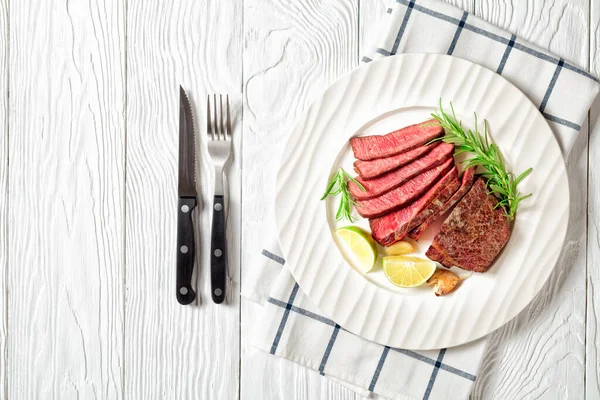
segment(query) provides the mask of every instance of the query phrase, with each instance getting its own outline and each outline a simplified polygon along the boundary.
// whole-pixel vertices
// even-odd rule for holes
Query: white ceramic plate
[[[302,289],[323,313],[349,331],[380,344],[409,349],[435,349],[459,345],[482,337],[512,319],[534,298],[549,276],[561,251],[568,223],[569,191],[562,153],[547,123],[534,105],[515,87],[499,75],[476,64],[450,56],[426,54],[408,54],[386,58],[360,67],[331,85],[300,119],[287,144],[277,179],[276,216],[280,243],[288,266]],[[491,268],[485,274],[474,274],[449,296],[435,297],[430,288],[402,289],[389,283],[379,268],[374,272],[362,274],[347,261],[335,233],[336,228],[348,224],[335,222],[335,213],[339,199],[319,200],[331,176],[341,166],[351,172],[353,159],[348,141],[352,136],[385,133],[426,119],[438,106],[440,98],[447,104],[452,101],[458,116],[468,126],[473,127],[473,112],[489,121],[490,135],[503,152],[508,168],[517,173],[533,166],[533,173],[518,187],[522,193],[534,193],[531,198],[521,203],[509,242]],[[427,251],[433,232],[429,232],[420,242],[419,253]],[[358,223],[368,227],[367,220]]]

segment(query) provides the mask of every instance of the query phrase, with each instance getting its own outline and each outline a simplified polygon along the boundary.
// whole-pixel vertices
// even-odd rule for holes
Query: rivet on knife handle
[[[185,305],[189,304],[194,301],[196,294],[191,285],[195,256],[195,247],[194,232],[192,218],[192,211],[196,206],[196,199],[192,197],[180,197],[178,205],[177,242],[177,274],[176,279],[177,299],[180,304]]]

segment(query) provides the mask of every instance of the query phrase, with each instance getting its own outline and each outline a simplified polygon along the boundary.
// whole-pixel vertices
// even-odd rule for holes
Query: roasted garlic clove
[[[385,251],[386,255],[401,255],[411,253],[415,251],[414,247],[410,242],[404,241],[400,241],[395,243],[390,246],[385,248]]]
[[[434,286],[434,292],[436,296],[442,296],[451,292],[456,286],[461,279],[458,275],[448,270],[441,269],[437,269],[427,282],[428,286]]]

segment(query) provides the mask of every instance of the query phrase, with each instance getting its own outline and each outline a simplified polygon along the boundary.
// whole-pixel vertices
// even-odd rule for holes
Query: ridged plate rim
[[[404,54],[386,58],[361,66],[335,82],[319,96],[299,119],[287,142],[277,175],[275,209],[278,237],[287,266],[303,291],[323,313],[345,329],[367,339],[387,346],[417,350],[437,349],[455,346],[481,338],[509,321],[531,302],[546,282],[556,263],[565,240],[569,217],[569,188],[564,160],[558,143],[547,123],[535,105],[512,84],[496,73],[469,61],[452,56],[432,54]],[[410,107],[437,107],[440,98],[453,102],[456,109],[469,113],[475,111],[487,118],[494,133],[494,141],[511,143],[500,147],[511,164],[510,153],[526,154],[528,162],[534,166],[534,172],[521,186],[535,189],[531,204],[520,207],[512,237],[497,263],[511,262],[504,272],[501,265],[482,276],[475,298],[467,298],[458,290],[450,297],[424,299],[387,291],[371,283],[347,264],[335,244],[327,218],[325,202],[318,201],[340,148],[358,130],[384,113]],[[517,255],[522,257],[526,280],[512,266]],[[497,111],[501,106],[511,110],[510,118]],[[520,167],[525,162],[517,156],[511,163]]]

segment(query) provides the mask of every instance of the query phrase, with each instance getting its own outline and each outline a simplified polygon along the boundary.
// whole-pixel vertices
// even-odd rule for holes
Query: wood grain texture
[[[8,180],[9,176],[8,161],[8,145],[9,141],[8,122],[8,60],[9,38],[8,13],[8,0],[0,2],[0,398],[6,399],[6,388],[7,338],[7,310],[6,298],[8,292],[6,282],[8,259],[7,253],[8,247]]]
[[[597,98],[590,112],[589,166],[588,183],[588,230],[587,287],[586,372],[586,399],[600,399],[600,263],[600,150],[600,100]],[[600,76],[600,2],[594,0],[591,4],[590,17],[590,70],[596,76]]]
[[[359,57],[371,52],[373,47],[378,45],[376,43],[381,33],[382,21],[388,16],[387,11],[392,2],[385,0],[364,0],[359,2]]]
[[[10,144],[8,263],[8,398],[120,398],[123,367],[123,278],[124,130],[124,13],[123,0],[107,0],[93,2],[37,1],[10,3]]]
[[[339,0],[290,2],[282,0],[246,0],[244,6],[244,34],[245,40],[244,63],[244,137],[242,258],[245,262],[243,272],[255,263],[264,243],[265,235],[256,233],[269,231],[273,204],[265,199],[274,199],[276,174],[279,155],[298,116],[332,81],[354,68],[358,63],[358,0]],[[291,362],[270,356],[255,349],[247,341],[253,324],[258,320],[260,308],[255,304],[244,301],[242,309],[242,321],[241,398],[246,399],[273,399],[284,398],[307,399],[326,398],[337,399],[355,398],[353,392]]]
[[[514,399],[537,398],[584,399],[585,353],[585,316],[586,288],[585,275],[586,253],[587,139],[587,127],[584,127],[567,161],[571,195],[570,223],[564,250],[555,270],[537,298],[518,317],[491,336],[488,350],[473,392],[473,398]],[[484,19],[515,32],[523,38],[550,49],[557,54],[586,68],[588,61],[588,17],[589,5],[587,1],[573,1],[559,0],[543,5],[539,2],[529,1],[515,3],[511,2],[485,1],[476,2],[476,14]]]
[[[239,393],[239,271],[241,125],[242,1],[178,1],[149,4],[141,0],[130,0],[128,4],[127,46],[128,60],[126,235],[125,386],[123,397],[133,399],[159,398],[178,399],[235,399]],[[213,187],[213,170],[205,149],[206,93],[229,93],[232,104],[235,145],[232,164],[228,169],[230,190],[228,218],[229,272],[226,304],[215,305],[210,298],[210,228]],[[196,243],[196,287],[199,299],[196,304],[181,306],[176,301],[175,282],[179,94],[180,83],[189,95],[196,120],[198,163],[197,170],[200,207],[194,211]]]

